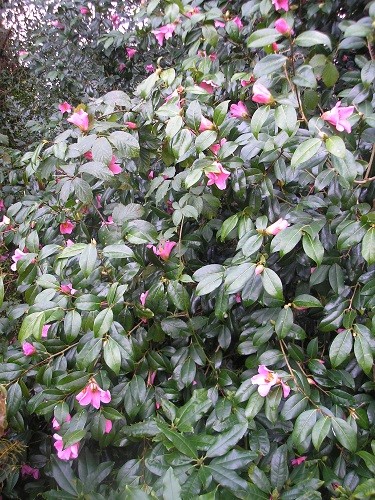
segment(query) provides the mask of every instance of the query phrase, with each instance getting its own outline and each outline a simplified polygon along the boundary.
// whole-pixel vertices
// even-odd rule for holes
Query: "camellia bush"
[[[259,0],[242,1],[143,1],[132,30],[120,36],[146,58],[149,50],[155,54],[149,76],[126,93],[120,88],[85,103],[62,101],[59,107],[63,132],[23,156],[13,168],[10,183],[1,185],[2,247],[0,406],[0,475],[4,498],[87,499],[257,499],[261,500],[368,499],[375,497],[374,297],[375,285],[374,139],[375,119],[373,108],[375,2]]]

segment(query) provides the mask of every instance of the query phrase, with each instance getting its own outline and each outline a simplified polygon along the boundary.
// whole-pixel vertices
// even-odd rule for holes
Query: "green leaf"
[[[291,330],[293,323],[293,314],[290,307],[284,307],[279,313],[275,325],[275,330],[277,335],[279,339],[283,339],[288,335]]]
[[[79,201],[80,201],[85,204],[89,204],[92,202],[93,198],[93,194],[90,185],[84,180],[78,177],[77,177],[73,179],[72,183],[74,187],[75,194]]]
[[[328,151],[333,155],[340,158],[345,158],[346,154],[346,149],[345,144],[342,138],[337,136],[331,136],[325,141],[325,145]]]
[[[319,150],[322,144],[322,140],[318,138],[311,138],[301,143],[296,149],[292,157],[291,162],[291,167],[295,168],[311,159]]]
[[[212,446],[209,447],[206,453],[206,456],[211,458],[214,457],[223,456],[240,441],[246,432],[248,427],[247,423],[243,423],[234,425],[229,431],[223,432],[215,438],[215,441]]]
[[[139,144],[137,140],[134,136],[127,132],[121,131],[113,131],[109,136],[109,141],[114,145],[118,152],[121,158],[133,158],[139,156],[140,148]]]
[[[69,462],[63,461],[59,459],[53,454],[50,458],[50,464],[52,471],[54,479],[62,490],[75,496],[79,495],[75,486],[77,479],[74,474]]]
[[[278,275],[272,270],[266,267],[261,275],[263,285],[265,290],[270,296],[278,299],[283,301],[283,290],[282,283]]]
[[[317,410],[308,410],[300,414],[295,423],[294,428],[292,434],[292,439],[297,448],[304,450],[307,438],[311,433],[317,419]]]
[[[171,140],[171,148],[174,158],[178,161],[182,161],[185,157],[186,153],[190,150],[193,140],[193,136],[191,132],[186,129],[181,129]]]
[[[172,302],[176,308],[182,311],[188,311],[190,306],[190,298],[189,294],[185,288],[177,281],[169,281],[167,288],[168,297]]]
[[[166,424],[161,422],[156,422],[159,429],[163,434],[175,447],[179,451],[183,454],[191,458],[196,459],[198,458],[198,452],[196,446],[192,444],[189,440],[189,436],[185,436],[182,434],[173,430]]]
[[[313,296],[311,295],[305,294],[301,294],[303,295],[298,295],[293,301],[293,305],[298,306],[296,307],[310,308],[323,307],[319,300]]]
[[[270,477],[271,483],[273,487],[280,491],[288,479],[289,476],[287,456],[288,452],[287,445],[285,444],[278,448],[273,454],[271,460],[271,466]]]
[[[215,481],[222,486],[227,487],[231,491],[237,492],[240,491],[246,491],[248,483],[237,474],[221,465],[212,462],[205,467],[212,475]]]
[[[327,436],[331,428],[331,418],[324,416],[317,421],[313,428],[312,433],[312,442],[316,450],[320,451],[319,450],[322,443]]]
[[[357,448],[357,434],[355,430],[351,426],[351,425],[344,420],[340,418],[336,417],[331,418],[332,425],[332,429],[336,438],[342,446],[352,452],[355,452]]]
[[[95,337],[101,337],[106,333],[110,330],[109,329],[113,322],[113,313],[112,309],[108,308],[106,308],[100,312],[99,313],[96,317],[94,321],[94,324],[93,329]]]
[[[104,137],[98,137],[95,141],[92,147],[92,152],[93,160],[97,162],[101,162],[102,163],[107,164],[111,161],[112,157],[112,149],[111,145],[108,140]]]
[[[213,119],[214,124],[218,127],[223,123],[226,117],[228,110],[229,100],[225,101],[223,101],[216,106],[214,110]]]
[[[57,259],[63,259],[73,257],[78,255],[82,253],[83,250],[87,247],[87,243],[76,243],[68,247],[64,248],[61,253],[57,256]]]
[[[264,29],[258,29],[253,32],[247,40],[247,46],[250,48],[260,48],[265,46],[270,45],[278,40],[282,35],[272,28],[266,28]]]
[[[352,350],[353,344],[353,339],[352,334],[350,330],[344,330],[346,331],[337,334],[330,347],[329,355],[331,362],[333,368],[337,368],[341,364],[349,357]]]
[[[304,250],[308,257],[312,259],[319,267],[323,261],[324,253],[324,248],[320,241],[319,237],[312,238],[310,234],[305,233],[302,238],[302,245]]]
[[[325,85],[330,88],[334,86],[338,80],[340,76],[339,72],[336,67],[334,63],[333,63],[329,61],[325,63],[322,73],[322,79]]]
[[[267,75],[271,73],[276,73],[281,70],[287,61],[287,57],[283,55],[279,54],[270,54],[263,57],[257,62],[254,68],[253,73],[256,78],[259,78],[263,76]]]
[[[351,221],[343,228],[338,237],[337,242],[337,247],[340,251],[348,249],[357,244],[361,242],[366,233],[366,228],[360,222],[356,221]]]
[[[18,336],[19,341],[22,342],[31,336],[38,340],[41,339],[43,325],[46,323],[45,312],[35,312],[25,317],[22,323]]]
[[[294,131],[297,124],[297,114],[293,106],[287,105],[279,105],[275,110],[275,123],[281,130],[285,130],[290,136]]]
[[[235,267],[231,267],[226,270],[224,279],[224,283],[225,289],[227,294],[232,294],[241,291],[247,282],[254,274],[255,268],[255,264],[251,263],[246,263]]]
[[[319,44],[327,45],[329,49],[333,50],[332,49],[331,41],[329,37],[325,34],[318,31],[313,30],[309,30],[300,34],[295,40],[295,44],[301,47],[312,47]]]
[[[109,245],[103,248],[103,255],[108,258],[122,259],[134,257],[134,253],[132,249],[128,246],[124,244],[112,244],[114,245]]]
[[[198,389],[193,392],[193,395],[187,403],[183,406],[179,408],[177,412],[176,423],[178,429],[182,432],[192,432],[193,428],[192,426],[208,411],[212,404],[211,400],[208,398],[207,389]]]
[[[375,227],[371,227],[366,233],[363,238],[362,243],[361,252],[363,257],[366,261],[369,266],[375,263]]]
[[[371,349],[369,343],[363,335],[356,330],[356,335],[354,341],[354,353],[358,363],[366,374],[369,375],[371,374],[373,363],[373,357]]]
[[[103,344],[103,354],[104,360],[107,366],[117,375],[119,374],[121,366],[121,354],[120,349],[117,343],[110,336]]]
[[[202,114],[201,108],[199,102],[195,100],[190,103],[186,111],[185,117],[188,126],[197,131],[199,127],[201,122]]]
[[[283,256],[291,251],[299,242],[302,237],[302,232],[299,224],[285,229],[281,231],[272,239],[270,248],[271,252],[275,252],[279,251],[281,256]]]
[[[303,412],[307,405],[308,401],[307,397],[299,393],[295,393],[286,400],[282,409],[280,413],[280,417],[285,421],[294,419],[300,415]]]
[[[178,480],[173,471],[172,467],[169,467],[162,479],[163,489],[163,500],[181,500],[181,487]]]
[[[216,140],[217,136],[217,132],[213,130],[206,130],[198,135],[195,141],[195,147],[198,153],[199,153],[209,148]]]
[[[254,419],[255,416],[259,413],[263,406],[266,399],[257,392],[259,391],[255,391],[250,397],[248,401],[247,405],[245,409],[245,416],[249,419]]]
[[[79,259],[79,265],[85,277],[89,277],[91,273],[92,273],[96,266],[97,258],[97,250],[95,244],[90,243],[86,247],[82,252]]]
[[[256,110],[252,116],[250,126],[251,126],[251,130],[256,139],[257,137],[258,139],[259,132],[260,132],[270,113],[270,107],[268,106],[262,106]]]
[[[368,469],[374,474],[375,474],[375,456],[365,451],[359,451],[361,452],[357,452],[357,455],[361,457],[365,462]]]

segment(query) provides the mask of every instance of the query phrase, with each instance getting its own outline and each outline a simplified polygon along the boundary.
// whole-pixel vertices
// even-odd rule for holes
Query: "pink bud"
[[[284,18],[281,18],[275,21],[275,29],[280,33],[288,36],[294,33],[293,32],[293,31]]]
[[[36,353],[36,349],[32,344],[28,342],[24,342],[22,345],[22,349],[25,356],[31,356],[35,354]]]

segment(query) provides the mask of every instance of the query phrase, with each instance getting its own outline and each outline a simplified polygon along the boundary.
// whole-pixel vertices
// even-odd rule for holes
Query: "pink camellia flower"
[[[252,75],[248,80],[244,79],[242,79],[241,78],[240,83],[242,87],[246,87],[248,86],[252,83],[254,83],[254,78]]]
[[[112,156],[112,158],[109,164],[108,165],[109,170],[115,175],[120,173],[122,172],[122,168],[120,166],[117,162],[117,158],[114,156]]]
[[[172,37],[173,34],[175,30],[175,24],[168,24],[164,26],[162,26],[156,30],[151,31],[155,36],[160,46],[163,46],[164,40],[167,40]]]
[[[101,224],[101,226],[106,226],[115,224],[114,223],[113,218],[112,216],[108,216],[107,221],[103,221]]]
[[[216,155],[217,155],[220,149],[227,141],[224,137],[223,139],[221,139],[219,143],[213,144],[210,148],[211,151]]]
[[[81,7],[80,9],[80,13],[83,15],[87,15],[89,13],[89,9],[86,7]]]
[[[214,51],[214,53],[212,53],[209,55],[209,59],[212,61],[216,61],[217,59],[217,55]]]
[[[254,375],[251,379],[251,383],[258,385],[258,393],[265,398],[273,386],[280,383],[280,380],[278,374],[274,372],[267,369],[263,364],[258,367],[258,375]]]
[[[70,118],[67,119],[67,121],[75,125],[83,131],[87,131],[89,126],[89,121],[88,114],[84,111],[81,109],[77,110],[79,111],[73,113]]]
[[[135,55],[137,52],[137,50],[133,48],[129,47],[125,47],[127,48],[125,49],[127,54],[130,60],[131,59],[135,56]]]
[[[32,344],[28,342],[24,342],[22,345],[22,349],[25,356],[31,356],[35,354],[36,353],[36,349],[33,344]]]
[[[240,101],[236,104],[232,104],[230,107],[230,113],[231,117],[237,118],[241,118],[245,119],[249,117],[247,108],[246,108],[245,104],[241,101]]]
[[[127,121],[123,123],[130,129],[134,130],[138,128],[138,127],[137,123],[131,121]]]
[[[77,290],[73,288],[71,283],[67,283],[69,284],[64,284],[60,285],[60,288],[61,292],[62,292],[69,295],[74,295],[77,291]]]
[[[203,116],[201,118],[201,122],[199,128],[199,132],[202,132],[208,130],[213,130],[215,127],[215,125],[209,120]]]
[[[209,179],[207,183],[208,186],[215,184],[216,185],[218,189],[222,190],[226,189],[226,184],[227,180],[230,175],[230,172],[225,169],[220,163],[215,161],[212,166],[216,167],[214,171],[206,172],[206,175]]]
[[[147,248],[152,248],[154,254],[160,257],[165,261],[169,259],[171,251],[178,244],[172,241],[166,240],[167,241],[160,242],[156,248],[154,245],[147,245]]]
[[[17,263],[22,257],[26,255],[27,254],[18,249],[16,249],[14,254],[12,257],[13,262],[14,262],[11,266],[11,270],[14,271],[18,270],[17,269]]]
[[[141,293],[140,298],[140,302],[143,307],[145,307],[145,302],[149,293],[149,291],[145,291],[147,292]]]
[[[64,449],[63,440],[63,438],[59,435],[54,433],[53,437],[56,441],[55,440],[54,446],[57,452],[57,456],[62,460],[69,460],[74,459],[78,457],[79,445],[79,443],[76,443],[69,446]]]
[[[83,155],[86,159],[90,161],[93,160],[93,156],[92,151],[88,151],[83,154]]]
[[[154,178],[154,174],[155,175],[153,170],[150,170],[147,176],[149,180],[152,180]]]
[[[5,210],[5,207],[4,202],[1,198],[0,200],[0,211]]]
[[[236,17],[231,20],[237,25],[237,26],[240,31],[243,27],[243,24],[241,20],[237,15]]]
[[[21,474],[22,478],[25,478],[27,476],[32,476],[35,480],[39,479],[40,475],[40,473],[39,469],[31,467],[30,465],[26,464],[25,464],[21,466]]]
[[[109,434],[111,432],[113,425],[111,420],[107,419],[105,419],[105,423],[104,434]]]
[[[21,57],[28,55],[28,51],[24,50],[20,50],[19,52],[18,50],[18,55]]]
[[[154,383],[157,371],[151,371],[151,369],[148,373],[147,384],[147,386],[152,386]]]
[[[291,225],[285,219],[281,218],[279,218],[276,222],[272,224],[265,229],[265,233],[269,235],[276,235],[281,231],[287,228],[287,227]]]
[[[236,293],[235,295],[235,299],[236,303],[240,303],[242,302],[242,298],[240,293]]]
[[[281,18],[276,21],[275,22],[275,29],[280,33],[288,36],[294,33],[293,29],[289,26],[287,22],[284,18]]]
[[[282,10],[288,11],[289,9],[289,5],[288,0],[272,0],[272,4],[275,6],[275,10],[279,10],[284,9]]]
[[[95,380],[91,379],[87,386],[76,396],[76,399],[82,407],[91,404],[94,408],[99,409],[100,405],[101,402],[105,403],[109,403],[111,400],[111,395],[109,390],[103,391],[105,390],[101,389]]]
[[[126,68],[126,64],[121,62],[120,64],[119,62],[118,68],[119,72],[121,72]]]
[[[203,81],[199,83],[199,87],[211,94],[213,93],[215,89],[219,87],[219,85],[218,85],[211,80],[201,80]]]
[[[146,72],[150,73],[155,71],[155,69],[153,65],[151,64],[149,64],[145,66],[145,68]]]
[[[66,221],[60,224],[59,229],[60,227],[60,233],[63,234],[71,234],[73,231],[76,225],[69,220]]]
[[[69,103],[65,101],[66,102],[60,103],[58,107],[60,111],[60,112],[64,114],[66,112],[71,112],[72,108],[72,107]]]
[[[60,424],[54,416],[52,420],[52,425],[53,429],[58,430],[60,430],[61,427]],[[70,422],[72,417],[71,417],[69,413],[66,415],[65,422]]]
[[[50,328],[53,325],[49,324],[47,324],[42,327],[42,338],[47,338],[48,334],[48,332]]]
[[[278,46],[276,42],[273,42],[271,45],[271,46],[273,53],[278,53],[279,51],[279,50]]]
[[[264,266],[262,264],[258,264],[255,269],[255,275],[261,275],[264,270]]]
[[[64,25],[58,20],[53,20],[51,23],[52,26],[58,29],[64,29]]]
[[[291,465],[293,466],[297,466],[304,462],[307,458],[307,456],[302,456],[291,460]]]
[[[284,398],[288,397],[290,393],[290,387],[281,379],[280,378],[280,383],[282,387],[283,395]]]
[[[225,27],[225,23],[224,22],[219,20],[215,20],[214,22],[214,26],[217,28],[223,28]]]
[[[191,9],[185,13],[185,16],[190,18],[195,14],[196,14],[200,13],[200,9],[199,7],[195,7]]]
[[[253,95],[252,100],[257,103],[264,104],[270,104],[274,102],[272,95],[266,87],[262,85],[259,81],[256,81],[253,86]]]
[[[118,28],[120,23],[120,18],[118,14],[113,14],[110,19],[111,19],[112,24],[114,28]]]
[[[337,130],[341,132],[345,130],[347,133],[351,133],[351,125],[347,119],[352,115],[354,110],[354,106],[345,107],[341,107],[341,101],[336,103],[335,107],[328,111],[324,112],[321,116],[321,118],[329,123],[334,126]]]

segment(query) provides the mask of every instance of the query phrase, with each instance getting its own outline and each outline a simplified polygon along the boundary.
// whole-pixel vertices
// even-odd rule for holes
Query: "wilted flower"
[[[1,198],[0,200],[0,211],[5,210],[5,207],[4,202]]]
[[[91,379],[87,386],[76,396],[76,399],[82,407],[91,404],[94,408],[99,409],[100,405],[101,402],[105,403],[109,403],[111,400],[111,395],[109,390],[103,391],[105,390],[101,389],[95,380]]]
[[[115,175],[120,173],[122,172],[122,168],[120,166],[117,162],[117,158],[113,155],[109,164],[108,165],[109,170]]]
[[[27,476],[32,476],[35,480],[39,479],[40,475],[40,473],[39,469],[31,467],[30,465],[26,464],[25,464],[21,466],[21,474],[22,478],[25,478]]]
[[[229,176],[230,176],[230,172],[225,169],[219,162],[214,162],[213,165],[215,169],[215,170],[208,172],[205,174],[208,178],[209,179],[207,183],[208,186],[215,184],[216,185],[218,189],[222,190],[226,189],[226,182]]]
[[[155,71],[155,69],[153,65],[151,64],[149,64],[145,66],[145,68],[146,72],[150,73]]]
[[[265,229],[265,233],[269,235],[276,235],[281,231],[287,228],[290,224],[285,219],[281,218],[279,218],[276,222],[272,224]]]
[[[154,245],[147,245],[147,248],[152,248],[154,254],[160,257],[165,261],[169,259],[170,254],[172,250],[176,245],[176,243],[172,241],[167,240],[163,242],[160,242],[156,248]]]
[[[155,371],[150,370],[148,373],[147,382],[147,386],[150,386],[154,384],[154,382],[156,375],[157,372]]]
[[[93,156],[92,151],[88,151],[83,154],[83,155],[86,159],[91,161],[92,159],[93,161]]]
[[[138,126],[135,122],[129,121],[124,122],[124,124],[130,129],[134,130],[138,128]]]
[[[56,441],[55,440],[54,446],[57,452],[57,456],[62,460],[69,460],[77,458],[78,456],[79,447],[79,443],[76,443],[67,447],[64,450],[63,439],[60,435],[54,433],[53,437]]]
[[[128,47],[125,49],[127,54],[130,60],[131,59],[132,59],[137,52],[137,50],[133,48]]]
[[[254,78],[253,76],[249,76],[251,77],[247,80],[248,79],[242,79],[241,78],[240,83],[242,87],[246,87],[250,85],[250,84],[254,82]]]
[[[35,354],[36,353],[36,349],[33,344],[32,344],[28,342],[24,342],[22,345],[22,349],[25,356],[31,356]]]
[[[274,102],[272,95],[266,87],[262,85],[259,81],[254,82],[253,91],[253,95],[252,100],[257,103],[264,104],[270,104]]]
[[[289,9],[289,5],[288,0],[272,0],[272,4],[274,5],[276,10],[280,10],[283,9],[283,10],[288,11]]]
[[[195,8],[191,8],[189,11],[185,12],[185,16],[189,17],[190,18],[195,14],[201,13],[200,12],[200,8],[198,7],[193,7]]]
[[[104,434],[109,434],[112,429],[113,425],[111,420],[107,419],[105,419],[105,423]]]
[[[113,14],[110,19],[111,19],[112,24],[114,28],[118,28],[120,23],[120,18],[118,14]]]
[[[73,231],[76,225],[69,220],[66,221],[60,224],[60,233],[63,234],[71,234]]]
[[[145,306],[145,302],[149,293],[149,291],[145,291],[147,292],[141,293],[140,298],[140,302],[143,307]]]
[[[241,118],[245,119],[249,117],[247,108],[246,108],[245,104],[241,101],[240,101],[236,104],[232,104],[230,107],[230,115],[235,118]]]
[[[152,31],[152,32],[155,36],[160,46],[162,46],[164,42],[164,40],[167,40],[172,37],[173,34],[175,30],[176,25],[171,23]]]
[[[54,416],[52,420],[52,425],[53,429],[58,430],[60,430],[60,424]],[[65,418],[65,422],[69,422],[71,421],[71,417],[69,413],[68,413]]]
[[[225,22],[219,20],[215,20],[214,22],[214,26],[217,28],[224,28],[225,26]]]
[[[26,253],[25,253],[19,249],[16,249],[14,254],[12,257],[13,262],[14,262],[11,266],[11,270],[14,271],[18,270],[17,269],[17,263],[22,257],[26,255]]]
[[[118,68],[119,72],[121,72],[126,68],[126,64],[121,62],[120,64],[119,62]]]
[[[67,119],[67,121],[75,125],[83,131],[87,131],[89,126],[89,121],[88,114],[84,111],[81,109],[77,110],[79,111],[73,113],[70,118]]]
[[[211,94],[213,93],[215,89],[219,87],[220,86],[211,80],[202,80],[202,82],[200,82],[198,86],[207,92]]]
[[[280,33],[288,36],[292,34],[293,34],[293,29],[289,26],[287,22],[284,18],[281,18],[275,21],[275,29]]]
[[[351,125],[347,119],[351,116],[354,110],[354,106],[345,107],[341,107],[341,101],[336,103],[335,107],[328,111],[324,112],[321,116],[321,118],[329,123],[334,126],[337,130],[341,132],[345,130],[347,133],[351,133]]]
[[[302,456],[291,460],[291,465],[293,466],[297,466],[304,462],[307,458],[307,456]]]
[[[60,285],[60,290],[64,293],[69,295],[73,295],[78,291],[73,288],[71,283],[67,283],[69,284],[64,284]]]
[[[83,15],[85,15],[89,13],[89,9],[86,7],[80,7],[80,13]]]
[[[64,29],[64,25],[58,20],[53,20],[51,23],[52,26],[58,29]]]
[[[208,130],[213,130],[215,127],[215,125],[209,120],[203,116],[201,118],[201,122],[199,128],[199,132],[202,132]]]
[[[212,152],[216,155],[217,155],[220,149],[227,141],[224,137],[223,139],[221,139],[219,143],[213,144],[210,148]]]
[[[58,107],[61,113],[70,112],[71,112],[72,108],[72,107],[69,103],[65,101],[66,102],[60,103]]]

